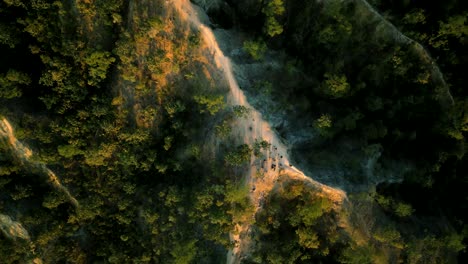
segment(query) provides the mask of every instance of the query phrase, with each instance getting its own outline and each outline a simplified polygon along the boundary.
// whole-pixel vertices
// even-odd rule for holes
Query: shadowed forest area
[[[0,263],[230,263],[462,263],[466,256],[468,196],[468,162],[466,146],[468,133],[468,93],[466,85],[468,30],[468,7],[465,1],[339,0],[193,0],[201,21],[211,27],[225,55],[233,61],[233,72],[251,105],[263,115],[290,151],[291,162],[316,181],[344,190],[348,196],[341,205],[306,181],[288,176],[281,168],[263,166],[275,146],[260,138],[253,143],[243,142],[236,133],[236,121],[255,119],[250,108],[229,103],[229,85],[199,29],[178,11],[177,5],[190,6],[186,0],[86,0],[54,1],[0,0]],[[250,199],[255,187],[249,184],[245,173],[261,163],[254,175],[257,181],[264,181],[264,170],[274,169],[277,176],[268,193],[262,193],[259,201]],[[248,236],[249,244],[232,262],[226,255]],[[239,226],[250,226],[245,235],[237,233]]]
[[[359,211],[359,205],[376,206],[389,218],[371,228],[371,239],[378,244],[403,249],[398,259],[406,263],[450,263],[456,261],[438,253],[447,245],[451,250],[464,252],[462,242],[466,233],[466,195],[467,179],[466,141],[468,104],[464,73],[467,66],[467,5],[462,1],[429,2],[425,1],[316,1],[273,1],[237,1],[232,5],[240,27],[252,36],[252,41],[244,42],[244,48],[253,60],[269,59],[267,49],[280,50],[288,54],[288,59],[277,75],[257,86],[251,87],[271,94],[287,117],[297,117],[299,123],[308,124],[318,137],[293,147],[293,154],[302,159],[302,166],[334,167],[337,163],[347,168],[341,175],[346,180],[330,181],[349,191],[349,197]],[[353,251],[344,250],[344,263],[396,263],[397,259],[389,260],[364,259],[375,254],[375,244],[369,248],[358,248]],[[391,175],[397,178],[374,180],[381,175]],[[288,133],[281,123],[277,129]],[[296,109],[286,106],[293,101]],[[376,13],[368,11],[370,4]]]

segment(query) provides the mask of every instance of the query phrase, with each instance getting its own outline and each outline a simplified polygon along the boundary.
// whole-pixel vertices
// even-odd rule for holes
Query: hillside
[[[468,103],[464,72],[467,66],[468,6],[461,0],[452,0],[434,4],[423,1],[375,0],[317,0],[303,1],[281,0],[90,0],[48,1],[4,0],[0,2],[0,238],[0,263],[455,263],[463,263],[468,232],[466,215],[468,196],[466,141],[468,133]]]

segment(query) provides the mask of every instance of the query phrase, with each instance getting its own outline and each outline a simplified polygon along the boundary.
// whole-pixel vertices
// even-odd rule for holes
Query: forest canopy
[[[190,1],[156,1],[90,0],[86,1],[0,0],[0,263],[222,263],[228,260],[237,263],[459,263],[466,255],[467,230],[467,178],[468,96],[465,73],[467,66],[468,9],[464,0],[437,1],[353,0],[348,1],[238,0],[194,0],[196,13],[207,26],[202,29],[188,13]],[[241,87],[243,103],[234,100],[228,70]],[[262,137],[270,134],[278,136],[278,144]],[[220,53],[209,45],[216,45],[227,58],[219,63]],[[214,31],[213,40],[206,41],[206,31]],[[309,180],[299,169],[313,176]]]

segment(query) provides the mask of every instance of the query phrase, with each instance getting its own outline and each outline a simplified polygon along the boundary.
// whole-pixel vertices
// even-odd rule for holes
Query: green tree
[[[345,42],[351,34],[352,30],[352,26],[350,22],[349,16],[344,14],[344,5],[337,1],[328,1],[324,6],[323,13],[324,17],[320,18],[325,22],[320,26],[317,38],[319,43],[323,44],[327,49],[334,50],[339,49],[339,45]]]
[[[111,53],[106,51],[97,51],[92,53],[87,57],[83,60],[86,64],[88,71],[89,75],[88,84],[91,85],[96,85],[105,79],[106,79],[108,70],[113,62],[115,62],[115,58],[111,56]]]
[[[450,37],[457,39],[461,44],[468,36],[468,31],[467,18],[468,14],[463,14],[465,15],[461,15],[453,16],[449,17],[447,22],[439,22],[439,29],[438,33],[429,40],[430,43],[434,48],[449,49],[448,44]]]
[[[183,112],[186,108],[183,102],[179,101],[181,100],[177,100],[175,101],[171,101],[164,104],[164,107],[170,117],[172,118],[178,113],[179,113]]]
[[[228,152],[225,156],[225,160],[227,164],[235,166],[240,166],[247,162],[251,159],[252,150],[249,145],[245,144],[242,144],[237,147],[234,151]]]
[[[317,233],[312,230],[312,228],[302,227],[299,228],[295,230],[298,237],[298,239],[299,245],[305,248],[312,249],[318,249],[320,244]]]
[[[266,4],[262,9],[262,13],[264,13],[266,17],[265,26],[264,24],[264,29],[267,35],[271,37],[281,34],[283,31],[283,26],[278,22],[277,17],[281,16],[285,13],[285,9],[283,0],[270,0],[266,2]]]
[[[423,9],[416,9],[404,15],[402,22],[409,25],[421,24],[425,24],[426,23],[426,19],[425,12]]]
[[[6,74],[0,74],[0,98],[9,99],[22,96],[21,86],[28,85],[32,82],[31,81],[28,75],[24,73],[19,72],[15,70],[10,69]]]
[[[261,40],[256,41],[252,41],[248,40],[243,43],[243,49],[255,60],[261,60],[264,56],[265,53],[267,49],[267,47],[266,43]]]
[[[215,133],[217,137],[222,138],[226,138],[231,132],[231,127],[228,121],[227,120],[223,120],[221,123],[215,126]]]
[[[265,6],[262,10],[263,13],[267,16],[281,15],[284,14],[285,10],[284,4],[283,0],[270,0],[268,1],[267,1]]]
[[[463,140],[464,138],[463,132],[464,133],[468,132],[468,99],[463,99],[465,100],[456,101],[455,106],[451,109],[451,114],[454,118],[453,124],[454,123],[453,127],[447,127],[446,129],[449,136],[454,138],[458,140]]]
[[[326,73],[324,76],[325,78],[324,82],[322,84],[322,89],[324,93],[328,95],[332,98],[339,98],[344,97],[348,92],[349,94],[350,86],[345,75],[341,74],[339,75]]]
[[[450,234],[444,238],[446,247],[453,252],[457,253],[461,251],[465,250],[466,246],[464,243],[463,245],[464,235],[460,234],[458,234],[454,232],[455,233]]]
[[[77,147],[73,145],[62,145],[57,147],[58,151],[59,155],[60,155],[66,158],[71,158],[77,155],[80,155],[85,153]]]
[[[275,17],[267,17],[265,24],[265,30],[267,34],[271,37],[273,37],[276,35],[281,35],[279,34],[283,33],[283,27],[278,21]]]
[[[406,217],[410,216],[413,212],[414,211],[411,205],[405,203],[399,202],[394,205],[395,214],[400,217]]]
[[[332,135],[331,132],[332,126],[333,124],[331,116],[328,114],[323,114],[316,120],[315,120],[313,124],[314,126],[322,136],[326,136],[327,137]]]
[[[213,95],[197,95],[193,97],[196,103],[198,103],[200,107],[200,113],[204,113],[207,112],[211,114],[209,115],[214,115],[225,107],[224,96],[220,95],[219,96]]]
[[[249,114],[251,111],[252,110],[244,106],[240,105],[235,105],[237,106],[233,106],[233,111],[234,115],[238,118],[247,118]]]
[[[14,27],[8,26],[0,22],[0,44],[8,45],[10,49],[11,48],[14,48],[20,41],[15,31]]]
[[[340,257],[340,262],[344,264],[372,264],[373,262],[373,255],[374,249],[369,245],[363,245],[361,246],[347,247],[342,253]]]
[[[22,0],[4,0],[5,3],[9,6],[24,7],[25,9],[26,5],[23,2]]]
[[[380,242],[381,243],[389,245],[395,247],[399,249],[404,249],[405,245],[402,240],[400,233],[395,228],[391,226],[386,226],[388,227],[381,228],[373,232],[373,238]]]
[[[262,149],[264,150],[268,150],[272,144],[265,140],[257,141],[259,140],[256,140],[253,147],[253,152],[256,157],[259,157]]]
[[[182,241],[177,241],[176,246],[172,248],[171,254],[174,259],[174,263],[177,264],[187,264],[192,263],[196,255],[197,249],[196,244],[197,240],[191,240],[186,242]]]

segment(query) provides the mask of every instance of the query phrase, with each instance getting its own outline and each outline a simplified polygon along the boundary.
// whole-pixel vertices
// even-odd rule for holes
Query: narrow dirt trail
[[[227,99],[228,105],[233,106],[240,105],[250,109],[250,114],[248,118],[240,118],[235,121],[232,133],[243,143],[252,145],[257,141],[265,140],[270,144],[270,148],[262,152],[263,156],[254,160],[249,169],[245,172],[246,182],[249,186],[250,192],[250,197],[255,207],[253,218],[262,205],[262,201],[274,187],[280,174],[286,178],[304,181],[307,185],[311,186],[331,199],[337,204],[341,204],[346,197],[346,195],[343,191],[326,186],[306,176],[298,169],[293,166],[290,162],[287,148],[272,129],[268,122],[263,119],[261,114],[249,104],[242,90],[240,89],[234,76],[230,59],[223,54],[213,33],[209,28],[200,21],[199,16],[199,9],[195,8],[188,0],[175,0],[167,4],[172,4],[180,15],[181,19],[188,21],[196,28],[200,31],[207,49],[209,50],[217,67],[223,74],[230,88],[230,92]],[[235,230],[231,234],[231,240],[235,242],[235,246],[227,255],[227,263],[239,263],[243,255],[248,255],[250,242],[249,235],[250,224],[246,225],[237,225]],[[261,177],[257,177],[260,173]]]

